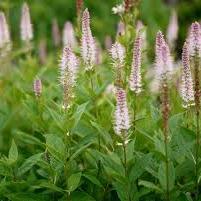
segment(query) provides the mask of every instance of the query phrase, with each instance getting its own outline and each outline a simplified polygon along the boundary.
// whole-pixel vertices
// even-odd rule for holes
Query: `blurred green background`
[[[175,8],[178,12],[180,28],[179,37],[179,48],[183,42],[183,41],[186,36],[187,29],[191,22],[197,20],[201,20],[201,0],[141,0],[140,11],[139,17],[144,23],[148,28],[148,38],[149,42],[153,43],[156,31],[160,28],[165,32],[167,27],[171,8]],[[31,14],[34,27],[34,33],[36,41],[42,37],[43,38],[51,39],[51,24],[53,18],[57,18],[59,23],[60,29],[62,30],[63,25],[66,20],[69,20],[76,23],[76,0],[27,0],[27,2],[31,8]],[[105,35],[110,35],[115,37],[116,29],[117,22],[119,21],[119,17],[115,15],[111,12],[112,7],[121,2],[121,0],[84,0],[84,7],[88,7],[90,11],[92,19],[92,27],[94,35],[103,43]],[[19,26],[21,5],[25,1],[21,0],[0,0],[0,9],[6,12],[9,16],[13,38],[18,42],[19,36]]]

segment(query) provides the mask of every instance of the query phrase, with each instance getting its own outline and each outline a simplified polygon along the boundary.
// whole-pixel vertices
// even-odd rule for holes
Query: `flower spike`
[[[92,35],[90,27],[90,16],[88,10],[89,9],[85,9],[83,13],[82,22],[82,41],[81,39],[82,47],[82,56],[84,63],[86,66],[86,70],[92,70],[95,63],[96,57],[96,50],[95,41]]]

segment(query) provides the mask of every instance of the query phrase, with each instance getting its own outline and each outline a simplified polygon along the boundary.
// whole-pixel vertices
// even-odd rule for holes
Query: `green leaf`
[[[14,194],[9,194],[5,196],[8,198],[10,199],[8,200],[17,201],[46,201],[46,199],[43,199],[44,196],[33,194],[35,193],[12,193]]]
[[[103,186],[97,178],[92,175],[88,174],[82,174],[82,176],[83,176],[93,183],[94,184],[100,187],[104,187]]]
[[[78,148],[76,152],[73,154],[72,155],[70,158],[70,162],[71,161],[77,157],[77,155],[78,157],[80,153],[81,154],[85,149],[89,147],[92,143],[89,143],[85,145],[80,147],[81,148]]]
[[[18,170],[18,172],[19,176],[20,176],[27,172],[28,171],[35,165],[40,161],[43,154],[44,153],[38,153],[40,154],[36,154],[25,160],[25,161]]]
[[[68,191],[72,192],[72,191],[76,190],[79,185],[81,177],[82,174],[80,173],[75,173],[77,174],[72,174],[68,179]]]
[[[104,141],[107,145],[109,143],[111,147],[112,145],[112,139],[109,133],[103,128],[98,124],[92,121],[91,120],[91,124],[95,129],[96,127],[96,129],[101,136],[103,140],[104,138]]]
[[[83,114],[84,113],[89,102],[85,102],[87,103],[83,103],[83,104],[78,106],[76,111],[75,112],[73,116],[74,122],[74,124],[72,128],[75,129],[79,122]]]
[[[167,190],[167,183],[166,168],[166,163],[164,162],[162,162],[159,167],[158,174],[159,181],[161,185],[164,190]],[[168,171],[169,169],[168,173],[169,172],[168,178],[169,184],[169,190],[172,190],[174,188],[175,178],[175,169],[172,162],[169,162]]]
[[[15,134],[15,135],[18,139],[22,141],[26,144],[39,145],[44,146],[44,145],[40,140],[33,136],[24,132],[20,131],[16,131]]]
[[[149,166],[152,161],[151,162],[152,156],[151,154],[145,154],[147,155],[143,154],[139,155],[140,154],[136,154],[135,159],[135,161],[130,171],[129,177],[130,181],[134,181],[140,177],[146,170],[147,166],[148,168]]]
[[[160,188],[153,183],[148,181],[142,180],[140,180],[138,184],[141,186],[143,186],[149,189],[157,191],[161,193],[163,192]]]
[[[9,163],[13,163],[17,161],[18,157],[18,150],[14,140],[12,140],[12,142],[9,152],[8,160],[9,158]]]
[[[56,158],[56,159],[60,161],[64,161],[65,153],[65,146],[62,138],[56,135],[52,134],[49,134],[45,135],[46,139],[46,143],[48,151],[50,152],[52,156]]]
[[[60,188],[54,184],[52,183],[50,183],[46,181],[40,181],[40,183],[38,185],[34,186],[34,189],[38,189],[43,188],[51,189],[53,191],[58,192],[62,192],[65,191],[61,188]]]
[[[95,199],[88,194],[84,192],[73,192],[71,196],[70,195],[70,200],[73,201],[97,201]]]

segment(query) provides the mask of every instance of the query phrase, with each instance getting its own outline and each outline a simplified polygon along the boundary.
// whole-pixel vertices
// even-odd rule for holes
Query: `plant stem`
[[[164,131],[164,135],[166,132],[165,141],[165,155],[166,169],[166,197],[167,201],[171,200],[170,199],[169,192],[169,166],[168,151],[168,144],[167,135],[167,131],[168,130]]]
[[[199,162],[199,158],[200,140],[200,127],[199,123],[200,113],[200,78],[199,63],[199,59],[198,52],[196,52],[196,56],[194,58],[194,77],[195,85],[194,83],[195,89],[195,96],[194,94],[195,99],[196,123],[196,144],[195,167],[195,181],[196,193],[195,198],[196,196],[196,201],[198,201],[199,197]]]
[[[96,94],[94,90],[93,75],[93,71],[89,71],[90,86],[91,88],[92,96],[96,96]],[[100,153],[101,149],[101,137],[99,132],[97,137],[98,145],[98,150]],[[95,110],[95,116],[97,120],[98,116],[98,115],[96,111],[96,102],[95,97],[92,97],[93,102]],[[101,162],[102,161],[98,160],[98,171],[97,176],[99,176],[101,167]]]
[[[169,188],[169,165],[168,148],[168,121],[170,109],[169,106],[169,100],[168,93],[169,89],[168,88],[168,84],[166,75],[164,75],[162,86],[162,90],[163,96],[162,105],[163,123],[163,132],[164,136],[165,152],[165,156],[166,174],[166,200],[169,201],[170,201]]]
[[[136,103],[136,96],[137,98],[136,93],[134,93],[134,105],[133,112],[134,110],[133,123],[133,128],[134,132],[135,130],[136,121],[135,123],[136,120],[136,110],[137,112]]]
[[[198,201],[199,191],[199,183],[198,179],[199,180],[198,176],[199,172],[199,156],[200,140],[200,135],[199,131],[200,133],[199,129],[200,125],[199,127],[199,111],[200,110],[196,111],[196,165],[195,169],[196,173],[196,182],[195,180],[196,184],[195,182],[196,186],[196,201]]]
[[[124,139],[123,142],[123,158],[124,156],[123,160],[124,160],[123,164],[125,173],[125,177],[129,176],[128,175],[127,170],[127,159],[126,148],[126,144]]]

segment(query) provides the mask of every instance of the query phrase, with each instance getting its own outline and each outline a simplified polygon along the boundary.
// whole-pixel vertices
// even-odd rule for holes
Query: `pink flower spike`
[[[125,49],[120,43],[116,42],[112,45],[111,51],[110,49],[111,55],[113,60],[117,62],[121,62],[119,63],[122,64],[124,63],[125,53]]]
[[[83,13],[82,22],[82,40],[81,38],[82,47],[81,52],[82,50],[82,56],[84,63],[86,66],[86,70],[92,70],[96,60],[96,50],[95,41],[92,35],[90,27],[90,16],[88,10],[89,9],[85,9]]]
[[[133,91],[137,94],[141,92],[141,66],[142,44],[142,40],[141,36],[137,36],[136,40],[135,38],[133,53],[133,59],[132,64],[130,77],[129,82],[130,87],[131,91]]]
[[[33,33],[30,14],[29,8],[27,3],[24,3],[22,7],[21,22],[20,26],[21,30],[21,40],[27,42],[33,39]]]
[[[195,23],[192,23],[190,30],[189,38],[188,39],[189,50],[190,56],[195,56],[197,53],[197,56],[201,57],[201,27],[199,23],[197,22],[193,22]]]
[[[70,79],[68,81],[70,81],[71,85],[73,85],[74,87],[76,80],[76,75],[78,67],[78,61],[75,55],[72,51],[70,47],[66,47],[63,49],[63,53],[60,65],[61,82],[62,86],[66,80],[66,79]]]
[[[116,98],[117,102],[116,105],[115,116],[114,129],[117,135],[121,135],[128,131],[130,127],[130,121],[128,109],[126,97],[126,93],[123,89],[118,87],[117,89],[116,87]]]
[[[67,46],[72,47],[70,48],[75,48],[77,46],[77,42],[76,40],[74,31],[73,26],[71,22],[66,22],[64,26],[63,33],[63,43],[64,47]]]
[[[52,37],[54,46],[57,47],[60,45],[61,39],[59,27],[58,23],[56,18],[52,20]]]
[[[40,79],[36,79],[35,81],[34,79],[34,85],[33,86],[34,92],[36,97],[40,97],[42,92],[42,83]]]
[[[178,19],[177,14],[175,10],[173,10],[171,15],[170,18],[170,19],[167,31],[167,37],[168,45],[169,43],[170,47],[174,47],[174,43],[176,42],[178,35],[179,26],[178,25]]]
[[[4,46],[10,44],[10,35],[9,28],[7,23],[6,18],[3,12],[0,12],[0,48],[6,47]]]
[[[156,55],[155,62],[156,74],[158,79],[161,79],[162,77],[163,76],[167,74],[167,73],[171,73],[173,69],[173,64],[172,59],[170,53],[169,47],[165,41],[162,32],[159,31],[157,34],[156,41],[155,53]]]
[[[181,91],[181,95],[183,102],[183,107],[189,107],[190,105],[194,105],[194,95],[193,82],[190,68],[189,49],[187,44],[186,41],[183,47],[182,58],[183,69],[182,67],[182,78]]]

